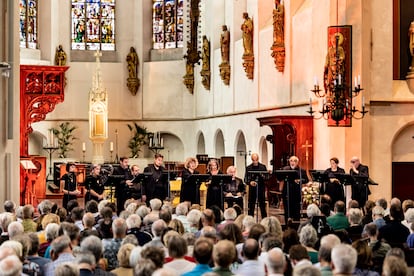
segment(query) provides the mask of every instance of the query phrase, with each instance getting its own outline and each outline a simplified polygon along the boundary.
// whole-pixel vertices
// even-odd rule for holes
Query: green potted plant
[[[56,128],[51,128],[58,142],[58,153],[60,158],[67,158],[67,153],[71,151],[73,151],[73,147],[72,147],[74,140],[79,139],[78,138],[74,136],[73,132],[77,129],[77,127],[70,124],[70,122],[63,122]]]
[[[131,154],[130,158],[135,158],[139,157],[139,153],[141,150],[142,146],[147,144],[147,140],[148,134],[147,129],[140,126],[135,122],[132,124],[127,124],[128,127],[131,133],[131,137],[129,141],[128,142],[128,147],[130,150]]]

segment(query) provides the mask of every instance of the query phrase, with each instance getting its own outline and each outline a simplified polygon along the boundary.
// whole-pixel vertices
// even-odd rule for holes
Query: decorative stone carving
[[[128,71],[127,86],[130,92],[135,96],[140,86],[140,81],[138,77],[139,58],[134,47],[131,47],[126,59]]]
[[[197,34],[199,18],[200,14],[199,5],[200,0],[191,0],[190,9],[190,41],[187,41],[187,51],[184,57],[187,61],[186,62],[186,74],[183,78],[183,82],[191,94],[195,93],[194,92],[194,65],[199,64],[199,60],[201,59],[200,55],[200,51],[197,51]]]
[[[279,72],[284,72],[285,60],[285,54],[284,31],[284,22],[285,12],[283,3],[279,0],[275,0],[275,8],[273,11],[273,44],[271,48],[272,52],[271,55],[274,59],[275,64],[276,68]]]
[[[221,52],[222,61],[220,65],[219,66],[220,71],[220,75],[225,85],[229,85],[230,81],[230,71],[231,73],[229,61],[230,47],[230,33],[226,25],[223,25],[222,28],[223,33],[222,31],[220,42]]]
[[[253,20],[249,17],[247,12],[246,11],[243,15],[244,21],[241,27],[242,32],[243,30],[243,36],[242,34],[243,40],[244,53],[243,56],[243,66],[245,70],[248,79],[253,79],[254,67],[254,61],[253,38],[254,38],[253,33],[254,29]]]
[[[203,48],[202,55],[202,69],[200,73],[200,74],[202,78],[202,83],[206,90],[210,90],[210,79],[211,75],[210,66],[210,42],[204,34],[203,39],[203,45],[202,50]]]

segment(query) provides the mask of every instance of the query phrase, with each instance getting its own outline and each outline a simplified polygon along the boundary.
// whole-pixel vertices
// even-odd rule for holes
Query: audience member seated
[[[335,214],[327,218],[327,222],[328,224],[334,231],[339,230],[346,229],[349,227],[349,223],[348,219],[345,215],[345,203],[342,201],[337,201],[335,204],[334,210]]]
[[[410,233],[408,229],[400,223],[403,218],[403,213],[401,207],[397,205],[390,205],[390,222],[386,225],[379,229],[379,239],[383,239],[391,245],[391,247],[395,247],[404,248],[407,238]]]
[[[316,231],[313,227],[313,226],[309,224],[301,228],[299,235],[299,240],[301,244],[305,247],[307,252],[309,256],[310,261],[314,264],[318,262],[318,251],[314,248],[316,243],[318,239]]]
[[[348,220],[350,224],[350,226],[346,229],[348,234],[349,239],[353,242],[361,238],[361,236],[363,229],[361,223],[363,216],[362,211],[358,208],[352,208],[348,210]]]
[[[332,267],[333,275],[352,275],[355,269],[357,261],[357,253],[355,249],[351,245],[345,244],[339,244],[333,248],[331,253]]]
[[[371,249],[368,245],[366,241],[361,240],[357,240],[352,243],[352,247],[354,247],[357,252],[357,263],[353,275],[366,276],[379,276],[378,272],[371,270],[372,264],[372,256]]]

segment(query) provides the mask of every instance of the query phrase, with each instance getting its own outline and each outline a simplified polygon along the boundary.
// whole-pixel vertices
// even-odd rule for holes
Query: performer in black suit
[[[62,176],[60,182],[61,180],[61,187],[63,187],[62,191],[64,195],[63,194],[63,199],[62,206],[66,209],[67,209],[67,205],[69,201],[73,199],[77,199],[77,194],[78,196],[81,192],[77,189],[77,183],[75,171],[77,166],[73,163],[67,163],[66,165],[66,169],[67,173]]]
[[[265,200],[265,184],[263,176],[257,175],[257,179],[253,179],[249,173],[253,171],[258,171],[267,172],[267,169],[265,165],[259,162],[259,156],[256,152],[251,155],[252,164],[246,167],[245,182],[249,185],[248,208],[248,215],[254,216],[254,214],[256,203],[256,198],[260,208],[262,218],[267,217],[267,214]]]
[[[225,183],[223,187],[224,199],[225,202],[227,202],[228,208],[233,206],[235,204],[239,205],[243,211],[243,198],[245,191],[245,184],[244,184],[242,179],[236,177],[236,168],[233,166],[229,166],[227,169],[227,174],[231,175],[232,179],[230,183]]]
[[[127,187],[126,191],[127,199],[132,199],[130,198],[137,200],[141,202],[145,202],[145,196],[142,194],[145,193],[145,189],[141,182],[138,182],[134,181],[137,176],[138,178],[139,173],[139,169],[138,165],[132,165],[131,168],[131,173],[132,179],[130,180],[126,180]]]
[[[142,195],[146,196],[146,200],[149,204],[150,199],[157,198],[162,201],[169,197],[168,192],[168,179],[163,176],[164,167],[162,165],[164,156],[158,153],[154,157],[154,163],[150,165],[144,169],[144,173],[151,173],[151,176],[147,180],[145,184],[145,193]]]
[[[207,182],[207,187],[206,204],[206,208],[210,208],[211,206],[215,205],[221,208],[221,188],[216,185],[209,185],[210,182]],[[222,174],[222,173],[219,167],[219,163],[218,163],[217,159],[210,159],[207,166],[207,173],[210,175],[215,175]]]
[[[367,197],[370,193],[369,188],[365,182],[358,178],[355,178],[356,182],[352,186],[352,199],[358,201],[360,207],[362,208],[365,204]],[[355,156],[351,158],[350,164],[351,162],[350,175],[352,176],[356,176],[365,177],[367,181],[369,176],[369,171],[368,166],[364,165],[360,163],[360,159]]]
[[[132,179],[131,171],[130,170],[129,165],[129,161],[128,157],[121,157],[120,160],[120,166],[116,167],[113,173],[113,175],[122,176],[124,176],[116,180],[115,181],[115,194],[117,205],[117,212],[120,213],[123,209],[124,211],[124,204],[127,198],[126,190],[127,186],[126,181]]]
[[[180,202],[189,202],[191,206],[191,204],[200,204],[200,192],[196,190],[200,188],[198,187],[197,187],[196,183],[190,180],[190,176],[194,174],[199,174],[199,172],[195,170],[198,166],[198,161],[197,159],[193,157],[188,157],[190,158],[187,158],[184,164],[184,168],[181,175],[182,179],[180,195]]]
[[[104,184],[103,182],[100,174],[101,170],[101,166],[97,164],[92,165],[92,166],[90,175],[87,176],[85,180],[85,187],[87,191],[85,195],[85,206],[88,201],[93,200],[94,200],[98,202],[105,198],[104,191]]]
[[[345,172],[346,171],[338,166],[339,162],[338,158],[334,157],[330,159],[331,168],[326,169],[324,173],[328,175],[329,180],[327,183],[323,183],[322,187],[323,187],[320,192],[321,195],[326,194],[330,196],[332,201],[331,202],[331,207],[332,211],[335,203],[335,202],[339,200],[345,202],[344,190],[341,182],[336,178],[335,174],[344,174]]]
[[[289,165],[282,168],[284,170],[293,170],[297,171],[297,179],[288,179],[288,183],[285,183],[285,181],[281,181],[281,187],[278,187],[282,193],[283,201],[285,208],[285,222],[287,222],[288,218],[298,221],[300,220],[300,215],[302,184],[305,184],[309,182],[307,175],[305,170],[299,167],[299,158],[295,156],[291,156],[289,159]]]

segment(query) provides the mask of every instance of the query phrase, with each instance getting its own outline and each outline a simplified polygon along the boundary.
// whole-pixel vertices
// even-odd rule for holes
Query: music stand
[[[343,186],[344,191],[344,195],[345,205],[347,200],[346,192],[346,188],[347,186],[351,186],[355,184],[355,181],[354,177],[349,174],[339,173],[334,173],[335,179],[336,177]]]
[[[277,170],[275,171],[276,177],[279,181],[285,181],[287,195],[286,193],[287,203],[288,204],[284,204],[285,208],[287,208],[287,218],[291,218],[290,201],[290,189],[289,184],[291,181],[295,181],[295,179],[299,179],[299,176],[298,171],[294,170]],[[302,202],[302,198],[301,196],[301,200]],[[285,209],[285,213],[286,215],[286,211]],[[287,223],[287,222],[288,221],[284,222]]]
[[[256,186],[256,198],[255,202],[256,218],[256,222],[258,222],[258,211],[259,203],[258,199],[259,195],[259,183],[260,181],[264,181],[270,179],[270,175],[272,175],[267,171],[247,171],[247,181],[246,181],[249,185],[250,187],[250,182],[253,181],[257,183]],[[250,189],[249,192],[250,194]]]
[[[377,183],[373,180],[367,176],[363,176],[356,175],[352,176],[354,177],[355,183],[359,183],[363,185],[364,185],[365,193],[365,203],[368,199],[368,194],[369,190],[368,185],[378,185],[378,183]]]
[[[167,182],[167,193],[168,201],[169,201],[171,197],[170,192],[170,182],[171,180],[175,180],[177,176],[177,173],[175,171],[171,171],[170,170],[166,171],[163,171],[162,174],[161,179],[163,182]]]
[[[25,200],[27,193],[27,188],[29,180],[29,173],[31,173],[31,170],[36,169],[37,169],[36,165],[34,164],[32,160],[28,159],[24,160],[20,160],[20,165],[22,166],[26,173],[25,174],[24,181],[25,179],[25,185],[24,190],[21,194],[21,202],[24,204],[28,204],[32,202],[26,202]],[[31,195],[33,191],[33,187],[31,187],[32,191],[30,191],[30,193]]]
[[[329,180],[329,177],[327,173],[324,172],[326,171],[320,170],[310,170],[310,173],[312,177],[313,181],[318,182],[319,184],[319,196],[322,189],[321,188],[323,185],[323,191],[327,190],[326,189],[326,184]]]
[[[232,181],[232,177],[231,175],[223,174],[220,174],[216,175],[211,175],[211,180],[210,185],[213,189],[213,187],[217,187],[220,191],[220,206],[221,210],[224,210],[224,205],[223,190],[223,186],[225,183],[229,183]]]
[[[110,193],[110,198],[112,203],[113,201],[113,197],[114,193],[113,188],[114,190],[115,185],[119,185],[120,182],[125,179],[125,175],[116,175],[110,174],[112,175],[108,175],[108,179],[106,183],[109,183]]]
[[[196,195],[195,199],[199,202],[191,202],[191,204],[195,204],[193,203],[200,204],[201,206],[200,199],[200,187],[202,182],[205,182],[209,180],[211,176],[212,175],[206,174],[192,174],[192,175],[188,177],[187,182],[194,183],[196,186]]]

